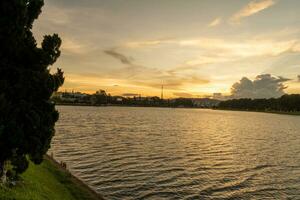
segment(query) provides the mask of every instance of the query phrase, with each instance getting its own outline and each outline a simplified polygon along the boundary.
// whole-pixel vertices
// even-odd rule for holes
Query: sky
[[[160,96],[161,90],[161,85],[164,85],[164,97],[202,97],[211,96],[215,93],[243,97],[271,97],[281,95],[285,93],[300,93],[300,0],[294,0],[71,0],[45,0],[45,5],[39,18],[34,25],[33,30],[38,42],[42,41],[43,35],[58,33],[63,40],[61,57],[52,69],[60,68],[64,69],[66,80],[61,90],[70,90],[91,93],[102,88],[113,95],[132,94],[139,94],[143,96]]]

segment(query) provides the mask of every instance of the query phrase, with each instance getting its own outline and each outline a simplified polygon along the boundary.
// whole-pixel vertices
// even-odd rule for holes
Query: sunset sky
[[[34,33],[39,43],[45,34],[59,33],[63,41],[61,58],[52,68],[60,67],[65,71],[66,81],[62,90],[72,90],[91,93],[99,89],[103,89],[114,95],[119,95],[127,93],[159,96],[162,83],[165,89],[165,97],[197,97],[208,96],[217,93],[230,94],[232,85],[244,77],[254,80],[260,74],[271,74],[272,80],[277,80],[286,86],[285,93],[300,93],[300,37],[300,0],[294,0],[138,0],[45,0],[45,5],[42,13],[34,26]],[[270,76],[261,76],[266,79],[270,80]]]

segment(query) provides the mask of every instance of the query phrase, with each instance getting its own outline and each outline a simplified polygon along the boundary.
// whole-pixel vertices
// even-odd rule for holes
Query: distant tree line
[[[212,107],[216,106],[220,101],[206,98],[195,98],[197,99],[189,98],[162,99],[156,96],[147,97],[137,96],[125,97],[127,96],[113,96],[107,93],[103,90],[99,90],[93,94],[87,94],[76,92],[62,92],[58,93],[52,96],[52,100],[58,104],[85,105],[91,105],[95,106],[106,105],[134,106],[157,107],[182,107],[187,108],[200,107],[205,108]]]
[[[292,94],[290,95],[283,95],[283,96],[279,98],[261,99],[235,99],[224,101],[219,104],[217,108],[222,109],[242,110],[259,111],[270,111],[291,112],[299,112],[300,110],[300,94]]]

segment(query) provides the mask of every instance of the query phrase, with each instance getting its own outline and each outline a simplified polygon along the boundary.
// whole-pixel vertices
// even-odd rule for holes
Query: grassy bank
[[[56,162],[52,160],[47,156],[45,160],[41,165],[33,165],[31,162],[29,168],[22,176],[23,181],[13,188],[3,187],[0,186],[0,200],[97,200],[102,199],[101,197],[91,190],[84,184],[73,176],[68,172],[60,167]]]

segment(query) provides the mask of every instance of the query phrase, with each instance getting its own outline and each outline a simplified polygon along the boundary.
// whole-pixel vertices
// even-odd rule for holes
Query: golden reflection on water
[[[72,172],[82,179],[108,199],[208,199],[212,198],[227,199],[274,199],[299,198],[300,192],[300,134],[300,118],[296,116],[279,115],[259,113],[186,109],[150,108],[102,107],[58,107],[61,114],[60,120],[56,127],[57,131],[51,150],[57,158],[68,163]]]

